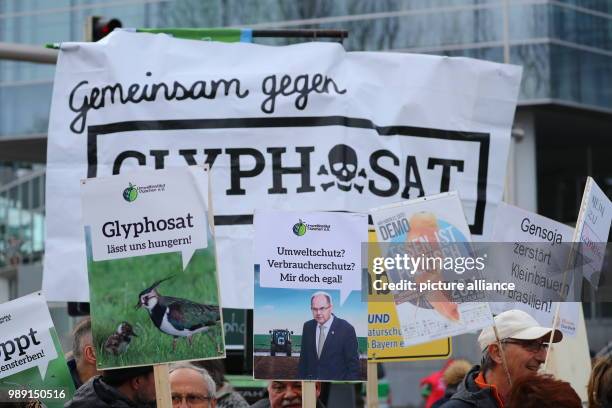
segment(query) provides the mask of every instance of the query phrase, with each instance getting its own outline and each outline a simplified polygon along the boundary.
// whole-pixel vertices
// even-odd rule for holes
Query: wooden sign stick
[[[302,408],[316,408],[317,399],[315,382],[311,381],[302,381]]]
[[[553,318],[553,323],[551,332],[549,338],[548,342],[549,346],[546,353],[545,361],[543,365],[543,371],[546,371],[548,366],[549,360],[553,345],[554,335],[557,329],[559,323],[560,317],[560,311],[561,303],[567,299],[563,294],[563,289],[566,285],[566,282],[569,269],[575,264],[576,252],[576,244],[579,238],[578,238],[576,233],[577,229],[575,229],[570,250],[566,267],[563,274],[563,282],[559,290],[559,294],[561,298],[561,300],[557,302],[556,309]],[[576,284],[574,281],[574,285]]]
[[[543,365],[543,371],[546,371],[548,366],[549,360],[553,346],[554,335],[559,324],[561,303],[566,301],[566,296],[563,295],[563,289],[566,285],[568,272],[570,269],[575,267],[577,252],[577,244],[579,241],[579,237],[577,233],[578,229],[575,227],[568,258],[564,272],[562,284],[559,290],[560,301],[557,302],[556,309],[553,318],[553,323],[548,342],[549,346],[546,352],[545,361]],[[581,216],[584,212],[585,202],[584,198],[586,195],[586,186],[583,195],[583,201],[581,204],[581,209],[579,213],[577,224],[577,226]],[[577,285],[575,281],[573,285]]]
[[[511,379],[504,350],[503,349],[502,344],[496,324],[494,323],[493,327],[495,336],[496,338],[497,344],[499,348],[502,359],[502,363],[508,382],[509,385],[512,386],[512,379]]]
[[[160,364],[158,365],[154,365],[154,373],[156,394],[157,408],[172,408],[171,390],[170,390],[168,365],[164,364]]]
[[[367,362],[367,383],[366,388],[367,408],[379,408],[378,389],[378,379],[377,362]]]

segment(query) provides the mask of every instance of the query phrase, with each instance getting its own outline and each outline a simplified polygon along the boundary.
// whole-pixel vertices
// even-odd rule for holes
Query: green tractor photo
[[[286,353],[286,357],[290,357],[292,352],[292,345],[291,336],[293,332],[286,329],[275,329],[268,331],[271,335],[270,344],[270,355],[275,356],[277,352]]]

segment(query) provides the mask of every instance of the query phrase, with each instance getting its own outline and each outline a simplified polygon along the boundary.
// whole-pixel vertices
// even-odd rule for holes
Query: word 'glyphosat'
[[[117,220],[106,222],[102,227],[102,232],[104,236],[108,238],[117,237],[123,237],[126,239],[130,237],[136,238],[142,234],[147,233],[161,231],[190,228],[194,228],[193,221],[193,216],[189,213],[184,217],[173,217],[165,219],[152,220],[145,216],[141,222],[127,223],[121,223]]]

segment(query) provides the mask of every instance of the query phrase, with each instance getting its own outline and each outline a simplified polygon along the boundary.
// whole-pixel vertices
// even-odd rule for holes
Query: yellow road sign
[[[452,352],[452,342],[451,337],[408,347],[403,347],[403,339],[401,333],[401,329],[392,295],[379,292],[373,293],[372,285],[368,284],[370,295],[368,305],[368,360],[372,362],[391,362],[438,359],[448,359]],[[376,246],[370,245],[369,258],[379,256]],[[376,242],[376,234],[372,229],[369,233],[369,243]],[[374,279],[373,272],[369,271],[371,283]]]

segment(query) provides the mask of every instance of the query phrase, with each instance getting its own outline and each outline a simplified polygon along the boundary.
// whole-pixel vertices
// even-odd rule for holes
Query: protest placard
[[[462,297],[464,287],[474,286],[480,281],[478,271],[480,260],[472,258],[469,243],[470,233],[457,192],[450,192],[373,209],[371,213],[382,256],[373,260],[372,267],[378,278],[371,283],[374,289],[389,289],[393,295],[405,345],[412,345],[473,331],[493,324],[492,314],[484,296],[477,291],[471,291],[479,296]],[[386,279],[380,278],[385,273]]]
[[[195,166],[153,170],[143,169],[114,176],[83,180],[81,197],[87,250],[93,339],[97,350],[97,363],[99,368],[111,368],[210,358],[225,357],[222,320],[219,298],[214,235],[211,229],[208,201],[208,170]]]
[[[368,287],[369,295],[374,295],[374,301],[368,302],[368,362],[393,362],[423,360],[444,359],[449,358],[452,352],[452,338],[448,338],[436,340],[426,343],[405,347],[401,330],[401,324],[398,318],[392,294],[387,290],[374,291],[371,284],[377,277],[372,271],[368,271],[369,283]],[[366,263],[371,264],[372,258],[381,256],[380,250],[377,245],[372,245],[367,252],[368,259]],[[374,230],[369,230],[369,243],[376,243],[376,234]]]
[[[576,308],[578,309],[575,333],[571,336],[565,336],[561,342],[550,344],[546,365],[543,369],[544,372],[551,374],[556,378],[570,383],[585,405],[588,400],[588,394],[587,389],[589,380],[591,373],[591,358],[587,330],[584,317],[582,303],[577,303]],[[562,329],[563,325],[558,327]]]
[[[61,408],[74,395],[74,385],[55,329],[45,299],[41,293],[33,293],[0,305],[0,404],[10,402],[41,402],[50,408]]]
[[[397,53],[346,52],[338,43],[309,43],[280,47],[181,40],[161,35],[116,31],[97,43],[62,43],[56,74],[50,120],[47,171],[47,235],[43,285],[51,300],[87,301],[86,255],[80,228],[82,215],[78,202],[78,180],[121,173],[142,165],[153,169],[207,162],[214,173],[215,226],[224,307],[252,308],[253,214],[256,207],[288,210],[366,211],[372,207],[442,191],[459,190],[470,227],[476,236],[491,227],[492,210],[501,197],[507,157],[511,126],[520,83],[520,67],[467,59]]]
[[[583,274],[593,287],[597,288],[599,283],[600,274],[606,252],[606,247],[608,240],[612,218],[612,203],[591,177],[588,177],[583,196],[576,226],[575,235],[573,241],[581,244],[579,250],[582,256],[583,262]]]
[[[255,215],[255,258],[257,262],[255,270],[254,345],[254,377],[260,379],[292,379],[338,381],[365,381],[367,354],[367,305],[362,296],[361,243],[367,241],[367,218],[366,214],[305,212],[257,211]]]
[[[486,278],[502,280],[515,283],[515,290],[489,293],[489,299],[492,312],[497,314],[510,309],[518,309],[526,311],[545,327],[552,327],[557,304],[551,300],[552,296],[546,293],[546,287],[554,287],[556,281],[559,286],[572,284],[572,271],[568,271],[568,266],[573,228],[534,213],[503,203],[498,206],[496,221],[490,238],[492,242],[488,249],[489,263],[492,267],[485,270]],[[560,319],[558,328],[565,334],[574,336],[579,316],[579,304],[566,297],[560,306]]]

